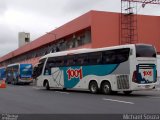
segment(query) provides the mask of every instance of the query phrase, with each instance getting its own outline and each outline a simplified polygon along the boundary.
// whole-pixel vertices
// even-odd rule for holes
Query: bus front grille
[[[117,85],[118,89],[129,89],[129,76],[127,75],[120,75],[118,76],[117,77]]]

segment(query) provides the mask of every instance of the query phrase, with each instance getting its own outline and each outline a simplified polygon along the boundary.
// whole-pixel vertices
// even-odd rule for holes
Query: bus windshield
[[[0,71],[0,80],[4,80],[5,78],[6,73],[6,69],[5,68],[1,68]]]
[[[28,78],[32,77],[32,65],[30,64],[21,64],[20,68],[20,72],[21,78]]]
[[[156,57],[156,52],[154,47],[153,46],[141,45],[136,45],[136,57]]]

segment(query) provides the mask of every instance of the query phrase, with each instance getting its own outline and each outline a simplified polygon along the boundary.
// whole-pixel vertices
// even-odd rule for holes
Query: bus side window
[[[56,57],[54,63],[56,68],[57,67],[60,65],[60,60],[57,58]]]
[[[70,55],[66,56],[66,66],[75,66],[76,64],[76,60],[74,56],[73,55]]]
[[[37,68],[35,75],[37,77],[41,75],[43,68],[43,63],[40,63]]]
[[[74,66],[74,60],[70,59],[68,59],[67,62],[66,66]]]
[[[77,61],[77,64],[81,66],[83,65],[83,60],[84,62],[83,58],[79,58]]]
[[[125,61],[126,59],[126,57],[122,54],[121,56],[120,54],[116,56],[116,58],[117,62],[121,62],[120,63]]]
[[[88,64],[88,55],[86,54],[80,54],[75,56],[76,62],[75,64],[81,66]]]
[[[89,64],[93,65],[98,64],[100,64],[102,60],[102,56],[101,52],[92,52],[94,53],[90,53],[88,54],[89,58]]]
[[[51,75],[51,68],[49,62],[47,61],[44,72],[44,75]]]
[[[129,57],[129,53],[130,49],[126,48],[122,48],[124,49],[118,49],[114,50],[106,51],[103,52],[103,63],[106,64],[114,64],[121,63],[127,61]]]
[[[102,61],[103,59],[103,64],[110,64],[114,63],[115,57],[115,53],[112,51],[104,51],[103,54]]]
[[[44,63],[46,60],[47,59],[42,59],[42,61],[41,59],[39,63],[36,71],[37,71],[36,76],[37,77],[41,75],[42,73],[43,68],[44,64]]]
[[[89,59],[88,58],[84,58],[83,61],[82,65],[83,64],[84,65],[88,65],[89,63]]]
[[[116,54],[116,58],[118,62],[119,63],[120,63],[124,62],[128,60],[129,56],[130,49],[126,48],[124,49],[117,50]]]
[[[67,63],[66,56],[62,57],[59,57],[59,62],[60,60],[59,67],[63,67],[66,66]]]

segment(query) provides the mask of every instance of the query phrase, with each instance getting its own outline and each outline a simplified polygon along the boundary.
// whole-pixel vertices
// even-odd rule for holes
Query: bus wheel
[[[118,91],[112,91],[111,94],[113,95],[117,95],[118,93]]]
[[[96,82],[95,81],[91,81],[93,82],[90,82],[89,87],[90,92],[94,94],[98,92],[98,86]]]
[[[46,90],[50,90],[49,82],[47,81],[45,81],[45,86]]]
[[[124,94],[127,95],[131,94],[133,92],[131,91],[123,91]]]
[[[66,91],[67,89],[68,88],[63,88],[63,91]]]
[[[102,84],[101,89],[103,94],[107,94],[105,95],[111,94],[112,90],[111,92],[111,86],[109,82],[105,82],[103,83]]]

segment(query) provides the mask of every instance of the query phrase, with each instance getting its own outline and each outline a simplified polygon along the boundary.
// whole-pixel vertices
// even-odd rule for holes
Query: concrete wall
[[[21,32],[20,31],[18,35],[19,41],[18,40],[19,44],[19,47],[21,47],[29,43],[30,41],[30,33]]]
[[[142,16],[138,16],[138,37],[139,41],[137,42],[142,43],[151,44],[155,46],[158,52],[160,53],[160,16],[148,16],[140,15]]]
[[[119,44],[120,29],[118,28],[120,27],[119,20],[119,15],[118,13],[102,12],[98,12],[96,11],[92,13],[92,22],[91,26],[92,36],[92,47],[96,48],[97,47],[103,47],[117,45]],[[138,43],[152,44],[153,45],[156,47],[158,53],[159,52],[160,54],[160,16],[153,16],[139,15],[137,19],[138,27]]]
[[[118,45],[119,43],[119,14],[110,12],[98,12],[96,11],[92,13],[92,23],[91,27],[92,33],[92,43],[93,41],[92,45],[94,48],[101,47],[105,47],[109,46]]]

